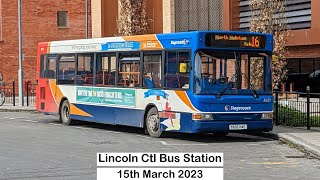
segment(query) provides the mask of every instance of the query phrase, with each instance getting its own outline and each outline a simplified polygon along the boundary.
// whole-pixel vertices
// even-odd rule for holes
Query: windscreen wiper
[[[237,73],[233,75],[233,76],[227,84],[228,85],[224,88],[222,90],[216,97],[219,98],[221,97],[223,93],[227,90],[230,84],[235,78],[237,74]]]
[[[235,51],[234,53],[234,57],[236,61],[236,72],[227,84],[227,85],[217,96],[219,99],[224,92],[225,92],[232,81],[236,82],[235,79],[238,75],[238,72],[241,72],[238,60],[236,53]]]
[[[237,72],[236,72],[228,83],[228,85],[216,96],[219,98],[221,97],[224,92],[225,92],[232,81],[236,82],[235,79],[235,78],[239,76],[238,71],[241,75],[245,75],[244,76],[247,80],[249,84],[250,89],[252,93],[255,98],[258,98],[259,96],[256,90],[255,90],[250,82],[248,77],[243,73],[241,73],[240,64],[239,66],[240,61],[239,61],[237,56],[235,52],[234,53],[234,54],[236,62],[236,70]]]
[[[242,73],[243,75],[247,80],[249,84],[250,89],[252,93],[255,98],[258,98],[259,96],[255,88],[252,87],[254,86],[250,83],[249,79],[250,80],[246,75],[247,74]]]

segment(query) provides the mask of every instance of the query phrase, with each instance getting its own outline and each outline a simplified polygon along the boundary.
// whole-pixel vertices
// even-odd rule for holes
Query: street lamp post
[[[22,30],[21,13],[21,0],[18,0],[18,22],[19,40],[19,64],[18,77],[19,101],[19,106],[24,106],[23,88],[23,76],[22,59],[23,58],[22,51]]]
[[[86,2],[86,39],[88,39],[88,0],[86,0],[85,4]]]

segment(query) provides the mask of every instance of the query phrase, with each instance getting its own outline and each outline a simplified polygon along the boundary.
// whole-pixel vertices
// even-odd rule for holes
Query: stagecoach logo
[[[189,44],[189,40],[185,39],[184,40],[178,41],[171,40],[171,43],[169,44],[174,45],[188,45]]]
[[[225,107],[225,111],[250,111],[251,110],[251,106],[247,106],[243,107],[239,106],[234,106],[226,105]]]

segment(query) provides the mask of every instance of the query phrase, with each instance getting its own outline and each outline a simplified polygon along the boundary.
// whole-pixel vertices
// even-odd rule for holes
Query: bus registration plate
[[[229,125],[229,130],[243,130],[247,129],[247,124],[237,124],[233,125]]]

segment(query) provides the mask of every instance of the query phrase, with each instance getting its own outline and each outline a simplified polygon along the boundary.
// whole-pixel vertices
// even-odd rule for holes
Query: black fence
[[[11,81],[13,82],[6,82],[2,83],[0,87],[0,91],[2,91],[3,92],[5,97],[5,102],[3,103],[8,104],[13,104],[13,106],[15,106],[16,100],[15,101],[16,97],[16,86],[15,88],[16,84],[15,81]]]
[[[312,127],[320,127],[320,94],[314,93],[309,93],[311,89],[307,89],[307,93],[293,92],[285,92],[275,91],[274,119],[275,125],[281,125],[293,127],[307,127],[308,131]]]
[[[19,84],[14,80],[11,82],[4,82],[0,87],[0,91],[2,91],[4,93],[5,97],[5,101],[4,105],[11,105],[16,106],[19,102],[18,89],[17,85]],[[36,91],[37,83],[34,83],[29,81],[25,81],[23,85],[24,103],[24,105],[29,106],[35,105],[36,97]]]

